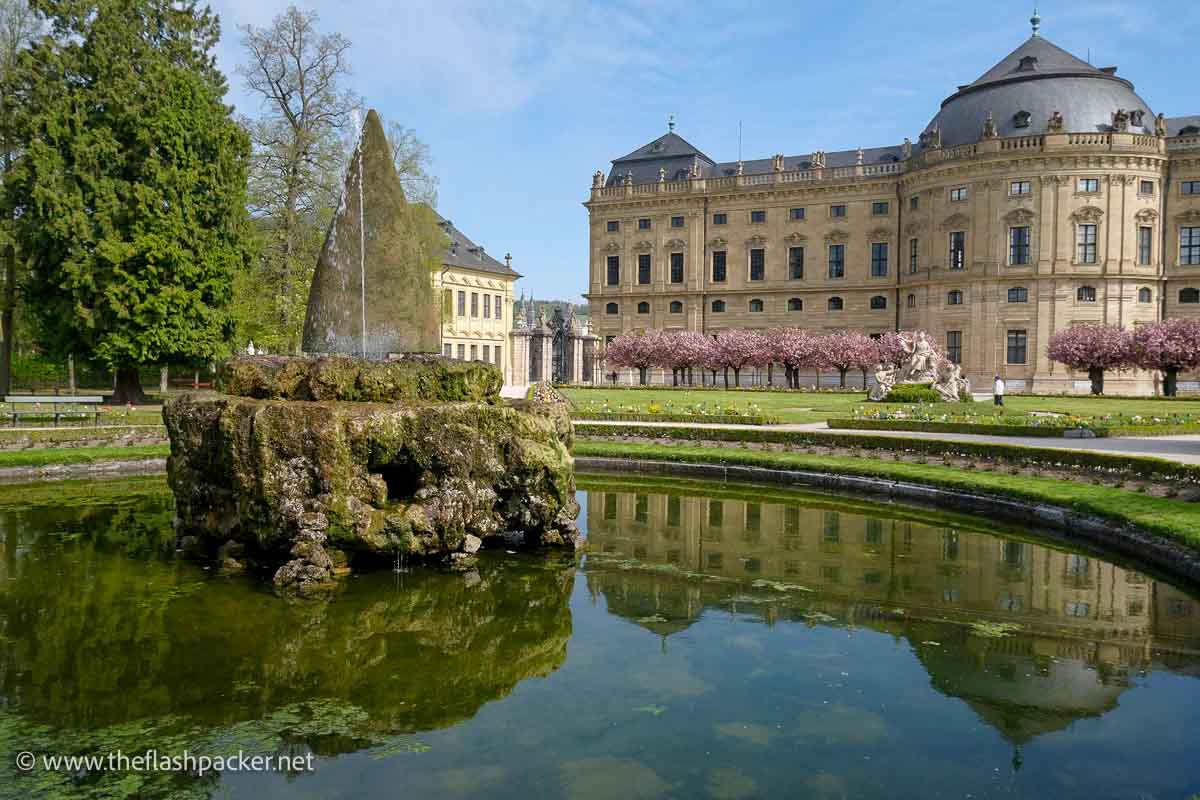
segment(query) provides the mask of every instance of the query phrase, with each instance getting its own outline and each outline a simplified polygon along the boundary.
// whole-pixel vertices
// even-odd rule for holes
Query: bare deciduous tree
[[[417,138],[415,130],[407,128],[396,122],[388,124],[387,135],[392,148],[394,162],[407,198],[411,202],[423,202],[436,209],[437,201],[438,179],[430,173],[432,161],[428,145]]]

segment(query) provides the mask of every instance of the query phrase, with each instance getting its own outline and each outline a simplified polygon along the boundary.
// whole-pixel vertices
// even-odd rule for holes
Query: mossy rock
[[[496,367],[485,363],[450,360],[438,356],[410,355],[389,361],[373,361],[344,356],[306,357],[274,356],[239,356],[226,361],[217,374],[217,389],[225,394],[256,399],[390,403],[401,402],[460,402],[499,403],[503,376]]]

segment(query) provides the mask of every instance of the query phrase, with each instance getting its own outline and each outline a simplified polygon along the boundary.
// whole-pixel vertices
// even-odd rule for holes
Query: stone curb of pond
[[[100,477],[152,475],[165,473],[166,467],[166,458],[150,459],[107,460],[85,463],[71,463],[0,468],[0,482],[50,481]]]
[[[1200,553],[1185,545],[1151,533],[1132,525],[1078,512],[1065,507],[1021,501],[988,494],[954,490],[914,483],[832,473],[745,466],[595,457],[576,457],[575,465],[578,470],[741,480],[816,487],[844,492],[867,492],[892,498],[916,500],[949,510],[972,513],[984,513],[1011,521],[1049,528],[1062,540],[1084,542],[1155,567],[1166,573],[1200,584]]]

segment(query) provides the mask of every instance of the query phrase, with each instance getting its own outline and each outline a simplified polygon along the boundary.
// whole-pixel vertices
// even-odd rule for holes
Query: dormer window
[[[1200,126],[1189,125],[1180,129],[1177,135],[1182,136],[1187,136],[1200,134]]]
[[[1130,124],[1137,127],[1143,127],[1143,120],[1145,112],[1144,110],[1134,110],[1130,112]]]
[[[1033,71],[1037,69],[1038,58],[1034,56],[1025,56],[1020,59],[1017,71]]]
[[[1022,110],[1013,115],[1013,124],[1015,128],[1026,128],[1030,126],[1031,116],[1032,116],[1030,112]]]

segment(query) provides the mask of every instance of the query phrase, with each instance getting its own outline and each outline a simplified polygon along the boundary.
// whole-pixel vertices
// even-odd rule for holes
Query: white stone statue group
[[[902,338],[905,360],[899,368],[881,363],[877,364],[874,372],[876,383],[868,395],[871,400],[882,401],[897,383],[929,385],[947,402],[957,402],[962,394],[969,391],[969,383],[963,376],[960,367],[934,349],[924,332],[918,332],[911,338]]]

